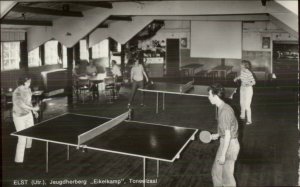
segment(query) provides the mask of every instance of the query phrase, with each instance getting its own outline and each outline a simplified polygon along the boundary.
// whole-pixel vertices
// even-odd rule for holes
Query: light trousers
[[[240,102],[241,112],[240,117],[243,118],[247,118],[248,123],[249,122],[252,122],[251,105],[253,94],[253,87],[251,86],[246,86],[248,87],[242,86],[240,88]]]
[[[15,162],[20,163],[22,163],[24,160],[25,148],[31,148],[32,143],[32,139],[18,136],[18,141],[16,149]],[[20,131],[30,127],[34,125],[34,121],[32,113],[30,112],[29,114],[20,117],[13,114],[13,119],[16,130],[16,131]]]
[[[220,145],[218,149],[214,163],[212,169],[212,174],[213,184],[215,187],[218,186],[236,186],[236,182],[234,176],[234,172],[235,162],[237,158],[240,148],[240,146],[237,138],[233,139],[230,140],[230,142],[225,158],[225,162],[223,165],[219,164],[218,160],[222,153],[222,151],[224,144],[224,140],[222,137],[220,140]]]

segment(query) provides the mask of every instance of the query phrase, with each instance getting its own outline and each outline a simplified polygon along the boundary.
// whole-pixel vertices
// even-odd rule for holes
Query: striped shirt
[[[256,84],[256,82],[253,76],[252,72],[247,69],[243,69],[241,72],[240,78],[241,80],[241,86],[248,87],[248,86],[252,86]]]

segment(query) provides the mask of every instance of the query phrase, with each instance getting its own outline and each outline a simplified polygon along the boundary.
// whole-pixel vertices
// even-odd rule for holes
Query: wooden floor
[[[241,149],[236,166],[235,174],[238,186],[297,186],[299,161],[298,156],[298,146],[299,132],[297,128],[298,120],[298,108],[296,92],[291,89],[260,86],[254,88],[254,94],[252,106],[253,125],[247,126],[240,124],[240,135]],[[24,166],[16,166],[13,162],[17,138],[9,135],[15,129],[8,119],[2,126],[2,186],[12,186],[19,179],[42,179],[49,184],[51,179],[64,181],[64,179],[75,180],[87,180],[87,186],[95,186],[94,179],[120,180],[124,186],[143,186],[138,183],[130,183],[130,179],[142,179],[143,173],[143,163],[141,158],[94,151],[82,152],[72,148],[69,162],[67,158],[66,146],[50,144],[49,163],[49,172],[45,173],[45,143],[34,141],[31,149],[26,151]],[[181,126],[216,131],[215,108],[211,106],[207,98],[166,95],[166,110],[155,115],[155,94],[146,94],[145,99],[146,107],[138,106],[139,95],[136,96],[136,105],[134,115],[135,120],[161,124]],[[211,173],[211,168],[218,146],[218,142],[203,144],[196,138],[184,151],[180,158],[173,163],[160,162],[160,173],[156,184],[147,184],[147,186],[176,187],[187,187],[212,186]],[[128,92],[122,90],[122,97],[113,104],[107,104],[103,97],[98,101],[90,101],[84,104],[76,104],[72,107],[68,106],[66,97],[59,97],[46,101],[44,119],[47,119],[65,112],[71,112],[110,117],[114,117],[126,110]],[[150,159],[147,163],[147,179],[156,179],[156,162]],[[238,113],[239,107],[239,96],[237,92],[231,104]],[[121,186],[104,184],[96,186]]]

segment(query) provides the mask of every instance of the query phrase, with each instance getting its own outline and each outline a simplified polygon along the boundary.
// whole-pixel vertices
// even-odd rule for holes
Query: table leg
[[[83,103],[84,105],[85,95],[85,89],[83,92]]]
[[[219,107],[215,106],[215,112],[216,110],[215,115],[215,119],[218,120],[218,108]]]
[[[49,143],[47,140],[46,145],[46,171],[48,174],[48,156],[49,158],[48,153],[49,147]]]
[[[165,93],[163,93],[163,110],[165,110]]]
[[[69,145],[67,145],[67,160],[69,160]]]
[[[159,160],[157,160],[157,179],[159,176]]]
[[[156,115],[158,112],[158,105],[159,93],[157,92],[156,105]]]
[[[143,186],[145,187],[146,181],[145,183],[146,171],[146,159],[144,156],[143,161]]]

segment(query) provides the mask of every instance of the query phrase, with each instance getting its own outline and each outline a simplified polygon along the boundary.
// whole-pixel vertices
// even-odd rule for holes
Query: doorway
[[[179,70],[180,56],[180,52],[179,39],[167,39],[166,42],[166,75],[170,77],[175,77],[179,75]]]
[[[273,42],[273,71],[276,75],[277,83],[280,86],[297,86],[298,82],[299,62],[299,52],[298,43],[296,42],[281,42],[277,41],[279,42]]]

